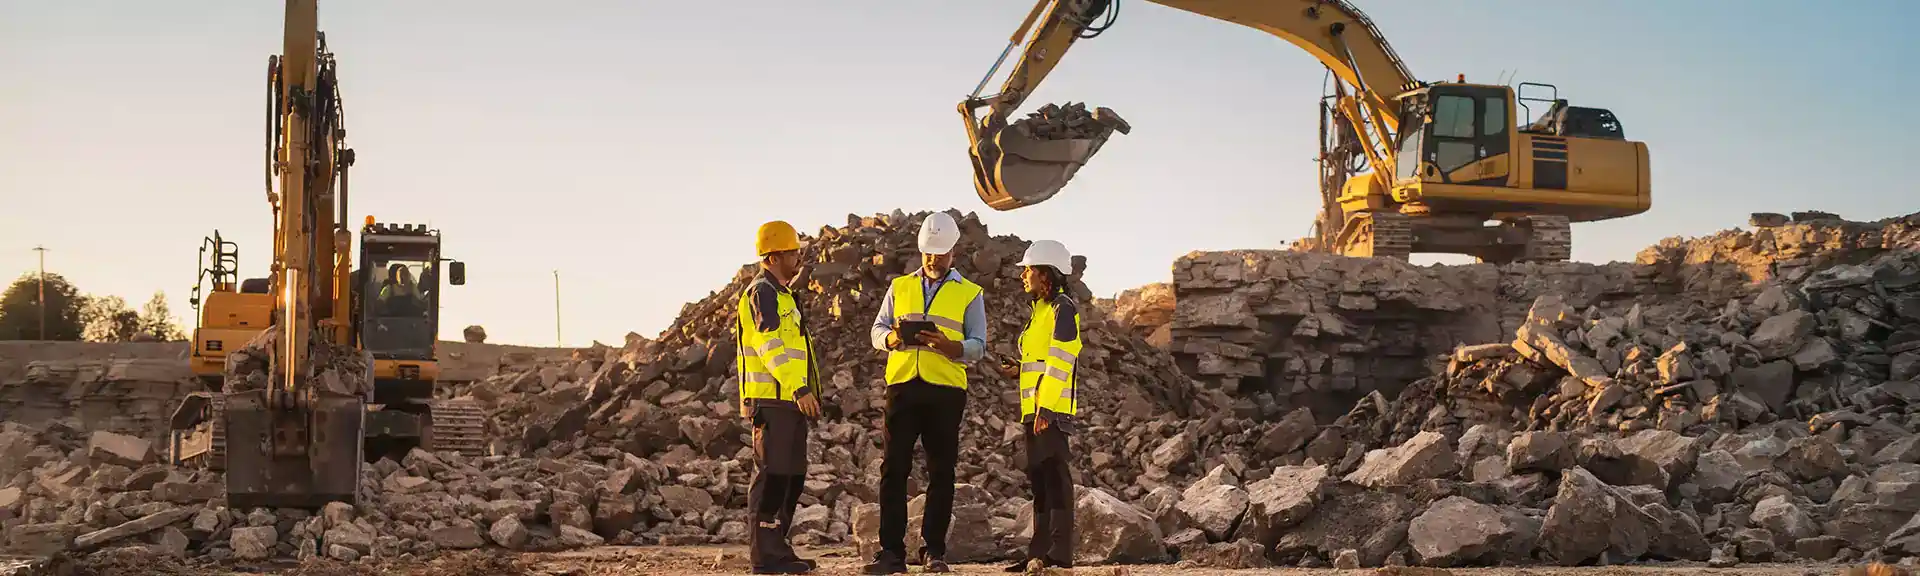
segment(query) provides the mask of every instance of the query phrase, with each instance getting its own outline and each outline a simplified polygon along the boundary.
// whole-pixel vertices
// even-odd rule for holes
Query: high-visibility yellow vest
[[[1055,323],[1057,319],[1057,305],[1049,298],[1034,301],[1028,326],[1020,337],[1021,367],[1019,384],[1021,395],[1021,412],[1023,420],[1040,409],[1064,415],[1076,415],[1077,397],[1075,391],[1075,369],[1077,357],[1082,348],[1079,314],[1074,315],[1076,339],[1069,341],[1055,340]]]
[[[946,281],[938,287],[930,308],[923,310],[926,305],[923,288],[923,275],[916,273],[897,277],[892,282],[892,310],[895,321],[931,321],[949,340],[964,341],[964,320],[966,308],[983,290],[977,285],[961,278]],[[967,389],[967,374],[963,364],[929,347],[902,340],[900,349],[889,351],[886,369],[886,381],[890,386],[919,378],[929,383]]]
[[[810,342],[801,325],[801,312],[792,293],[775,288],[770,280],[763,275],[744,289],[737,306],[739,393],[742,402],[751,399],[794,401],[797,390],[808,385],[810,370]],[[756,287],[762,284],[774,289],[777,296],[778,328],[769,332],[760,332],[754,320],[751,301]]]

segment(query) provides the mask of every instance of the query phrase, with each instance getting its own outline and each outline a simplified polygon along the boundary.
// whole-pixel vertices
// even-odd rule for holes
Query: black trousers
[[[791,523],[803,488],[807,466],[807,445],[809,426],[805,416],[796,410],[783,408],[755,408],[752,418],[756,470],[749,489],[749,506],[753,513],[755,524],[749,534],[750,555],[753,565],[764,567],[798,558],[788,540]]]
[[[1028,558],[1043,558],[1049,566],[1071,567],[1074,556],[1074,539],[1075,487],[1069,468],[1071,457],[1067,434],[1052,427],[1036,435],[1029,424],[1024,435],[1027,457],[1026,472],[1030,481],[1033,498],[1033,535],[1028,548]]]
[[[922,536],[930,557],[945,558],[946,538],[951,523],[959,439],[967,397],[964,389],[931,384],[917,379],[887,387],[884,429],[884,455],[880,492],[881,522],[879,534],[881,547],[904,558],[907,521],[907,488],[916,440],[924,445],[929,483],[923,517]]]

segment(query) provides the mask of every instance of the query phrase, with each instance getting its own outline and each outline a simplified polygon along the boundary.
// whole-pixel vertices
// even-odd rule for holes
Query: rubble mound
[[[1344,546],[1356,550],[1361,566],[1397,559],[1428,565],[1624,562],[1642,559],[1709,560],[1718,565],[1766,561],[1892,559],[1918,552],[1913,505],[1897,494],[1920,478],[1920,288],[1920,252],[1902,250],[1771,281],[1713,311],[1685,302],[1662,312],[1662,322],[1637,304],[1620,317],[1574,308],[1557,296],[1538,297],[1512,341],[1457,347],[1437,375],[1416,381],[1392,398],[1375,390],[1327,427],[1293,417],[1263,426],[1286,462],[1303,462],[1342,479],[1331,486],[1309,487],[1264,528],[1206,538],[1217,543],[1249,538],[1272,549],[1275,561],[1334,562]],[[1330,539],[1356,508],[1380,511],[1365,521],[1392,528],[1365,541],[1314,541],[1312,525],[1345,498],[1358,502],[1327,520]],[[1275,524],[1299,525],[1270,545]],[[1302,523],[1300,509],[1331,497]],[[1298,477],[1284,465],[1272,477]]]
[[[503,453],[562,460],[582,451],[610,449],[662,464],[679,485],[665,495],[740,515],[751,470],[750,434],[738,415],[735,372],[735,306],[757,269],[747,265],[725,287],[683,308],[678,320],[655,339],[630,338],[626,346],[582,349],[572,359],[478,382],[469,393],[494,408],[495,449]],[[828,513],[795,536],[802,542],[845,541],[851,537],[855,507],[874,500],[881,457],[884,353],[871,347],[870,329],[890,279],[920,267],[915,241],[919,223],[928,213],[849,216],[845,227],[824,227],[804,239],[804,259],[811,264],[795,284],[820,366],[823,419],[815,424],[810,457],[813,467],[801,504]],[[1207,431],[1236,428],[1210,407],[1224,400],[1198,396],[1167,354],[1087,307],[1079,386],[1087,407],[1076,440],[1078,481],[1125,499],[1139,499],[1155,486],[1176,485],[1205,470],[1190,465],[1199,451],[1228,446],[1208,441],[1189,418],[1201,418]],[[996,500],[1027,493],[1026,477],[1020,470],[1017,383],[989,370],[972,369],[958,478]],[[1024,326],[1030,304],[1021,291],[1017,263],[1027,243],[1015,237],[990,235],[975,215],[955,215],[963,234],[954,265],[966,278],[985,287],[989,320],[988,359],[1017,356],[1014,339]],[[745,533],[681,514],[656,518],[671,527],[651,541],[685,543],[735,541]],[[1083,303],[1093,299],[1079,279],[1087,260],[1076,256],[1071,291]],[[924,486],[923,470],[915,470],[917,485]]]
[[[1152,288],[1084,308],[1083,415],[1075,446],[1077,550],[1084,564],[1154,562],[1222,568],[1617,564],[1645,560],[1703,560],[1715,566],[1789,560],[1876,561],[1920,554],[1914,487],[1920,479],[1920,252],[1914,251],[1916,217],[1858,224],[1814,214],[1760,219],[1762,229],[1655,246],[1637,264],[1535,264],[1414,267],[1403,262],[1262,251],[1192,254],[1175,265],[1172,302]],[[454,389],[491,409],[492,457],[416,451],[365,468],[360,502],[312,511],[227,508],[217,475],[160,466],[154,442],[61,421],[0,424],[0,523],[10,552],[118,560],[161,554],[151,567],[303,560],[303,574],[408,573],[395,562],[426,556],[451,573],[513,573],[520,568],[487,551],[744,542],[752,450],[736,407],[734,307],[754,272],[750,265],[652,339],[631,335],[619,348],[597,344],[565,356],[521,354],[491,377]],[[895,212],[822,228],[804,239],[807,273],[794,285],[815,343],[824,416],[813,428],[809,474],[793,528],[795,543],[876,546],[884,353],[870,347],[869,328],[889,279],[917,268],[917,215]],[[1031,516],[1020,456],[1016,384],[988,370],[972,370],[949,561],[991,561],[1019,553]],[[990,358],[1011,356],[1027,310],[1015,265],[1026,242],[992,234],[969,214],[955,268],[987,289]],[[1094,302],[1079,279],[1088,261],[1075,258],[1073,295]],[[1143,326],[1164,327],[1169,351],[1153,347]],[[236,368],[251,376],[259,359],[239,353]],[[924,496],[909,504],[909,524],[919,523]]]
[[[1171,342],[1171,324],[1175,309],[1174,290],[1170,283],[1156,283],[1123,291],[1112,300],[1102,299],[1097,301],[1097,305],[1116,323],[1129,328],[1133,334],[1140,336],[1156,347],[1166,348]]]
[[[1761,213],[1753,215],[1751,229],[1733,229],[1698,238],[1669,237],[1637,253],[1635,264],[1647,268],[1642,275],[1659,278],[1664,290],[1698,294],[1707,302],[1720,302],[1745,295],[1753,286],[1776,278],[1788,282],[1802,282],[1811,273],[1839,264],[1859,264],[1889,252],[1920,249],[1920,213],[1868,222],[1846,220],[1830,213],[1807,211],[1786,215]]]

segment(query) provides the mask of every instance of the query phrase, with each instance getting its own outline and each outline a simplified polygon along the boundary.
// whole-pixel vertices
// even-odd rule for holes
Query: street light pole
[[[553,269],[555,300],[556,347],[564,347],[561,328],[561,317],[560,284],[558,271]]]
[[[48,249],[43,246],[36,246],[33,250],[38,252],[39,260],[38,285],[39,319],[38,340],[49,340],[46,333],[46,326],[47,302],[45,292],[46,275],[45,270],[45,254]]]

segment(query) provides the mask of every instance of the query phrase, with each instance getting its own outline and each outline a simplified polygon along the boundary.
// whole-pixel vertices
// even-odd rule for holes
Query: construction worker
[[[755,574],[804,574],[818,567],[814,560],[799,558],[787,540],[807,471],[807,444],[811,419],[819,418],[820,410],[816,393],[817,365],[799,306],[788,286],[801,270],[798,234],[786,221],[772,221],[760,226],[755,243],[761,270],[741,296],[737,311],[739,392],[741,415],[752,423],[756,471],[750,485],[749,504],[755,523],[749,535],[752,569]]]
[[[938,211],[925,218],[918,237],[922,266],[916,271],[893,279],[871,330],[873,347],[888,352],[885,374],[886,383],[885,448],[880,491],[880,550],[862,572],[869,575],[906,573],[907,484],[916,440],[924,444],[929,482],[922,529],[925,544],[916,561],[928,572],[950,572],[944,558],[952,511],[959,438],[967,396],[967,372],[964,364],[984,355],[987,318],[982,287],[967,280],[952,268],[954,248],[961,234],[952,216]],[[919,330],[903,338],[901,330],[910,326]]]
[[[1031,484],[1033,531],[1026,558],[1004,571],[1036,573],[1049,569],[1071,571],[1074,551],[1074,484],[1068,468],[1072,458],[1067,437],[1074,431],[1077,408],[1075,366],[1082,344],[1077,306],[1067,291],[1072,258],[1061,243],[1049,240],[1033,241],[1021,262],[1023,290],[1033,299],[1029,322],[1019,337],[1020,362],[1004,362],[999,369],[1004,376],[1018,378],[1021,401],[1020,405],[1027,460],[1025,468]]]

